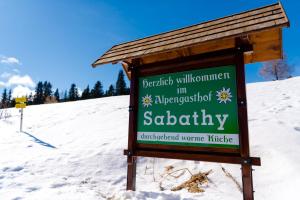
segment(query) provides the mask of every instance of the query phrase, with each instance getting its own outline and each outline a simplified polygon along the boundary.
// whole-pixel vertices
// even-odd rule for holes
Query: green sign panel
[[[137,139],[137,143],[151,144],[174,145],[188,146],[211,147],[239,148],[239,139],[236,79],[236,72],[234,66],[223,66],[182,72],[143,77],[139,78],[138,114]]]

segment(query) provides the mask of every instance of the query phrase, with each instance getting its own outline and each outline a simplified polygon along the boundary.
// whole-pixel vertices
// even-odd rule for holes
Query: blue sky
[[[268,0],[253,1],[237,0],[233,1],[221,0],[210,1],[190,0],[170,0],[132,1],[71,0],[0,0],[0,85],[16,89],[16,91],[33,90],[35,84],[39,81],[50,81],[54,87],[63,90],[69,89],[71,83],[76,83],[80,89],[84,89],[89,83],[90,87],[98,80],[102,81],[106,90],[110,83],[115,83],[117,74],[120,69],[120,65],[106,65],[93,69],[90,64],[112,46],[116,44],[179,28],[270,4],[277,2]],[[283,30],[283,47],[288,57],[290,63],[295,65],[294,75],[300,75],[300,57],[298,48],[300,44],[298,36],[300,36],[300,16],[299,12],[300,4],[297,0],[282,1],[291,23],[291,27]],[[247,65],[247,82],[263,81],[258,75],[258,70],[261,64]]]

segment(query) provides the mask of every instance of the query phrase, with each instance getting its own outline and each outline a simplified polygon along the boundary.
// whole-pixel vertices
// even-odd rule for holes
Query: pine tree
[[[7,102],[8,100],[8,107],[12,107],[11,102],[12,98],[11,100],[12,96],[12,93],[11,88],[8,93]]]
[[[68,94],[66,90],[65,89],[64,96],[64,101],[63,99],[64,102],[68,101]]]
[[[103,87],[101,82],[99,81],[97,81],[94,86],[95,87],[91,90],[91,94],[92,98],[99,98],[104,96]]]
[[[52,95],[52,84],[49,82],[45,81],[43,85],[43,98],[44,102],[43,100],[44,103],[46,99]]]
[[[122,70],[120,70],[118,76],[118,78],[116,84],[116,95],[124,95],[128,93],[125,80],[124,79],[124,74]]]
[[[58,88],[57,88],[54,93],[54,96],[57,102],[60,102],[60,97]]]
[[[27,105],[32,105],[33,103],[33,95],[31,92],[27,99]]]
[[[85,100],[83,99],[89,99],[91,96],[89,86],[88,84],[87,88],[84,89],[82,93],[81,99]]]
[[[114,96],[115,94],[115,89],[113,85],[112,84],[108,87],[110,88],[106,91],[106,96]]]
[[[16,102],[14,97],[13,99],[12,97],[11,103],[11,107],[15,107]]]
[[[0,108],[7,108],[8,104],[7,106],[7,96],[8,98],[7,94],[7,90],[6,87],[3,91],[2,95]]]
[[[73,84],[75,83],[71,84],[71,87],[69,91],[69,101],[75,101],[79,99],[78,90],[75,84]]]
[[[35,96],[33,102],[35,104],[40,104],[44,103],[44,98],[43,87],[43,83],[40,81],[39,81],[36,87],[35,92]]]

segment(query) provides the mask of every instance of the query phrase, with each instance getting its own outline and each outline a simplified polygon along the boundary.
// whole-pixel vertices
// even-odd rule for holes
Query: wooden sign
[[[27,101],[26,97],[19,97],[21,98],[17,98],[15,99],[16,103],[23,103],[27,102]]]
[[[22,103],[19,103],[14,106],[17,108],[26,108],[26,104]]]
[[[189,57],[184,60],[176,60],[148,65],[138,65],[131,68],[131,82],[129,128],[128,149],[124,152],[128,157],[127,189],[135,190],[136,159],[137,156],[168,158],[239,164],[242,166],[243,181],[244,199],[253,199],[252,165],[260,165],[260,158],[250,157],[248,132],[244,66],[243,53],[252,47],[241,45],[233,49]],[[241,43],[237,39],[237,45]]]

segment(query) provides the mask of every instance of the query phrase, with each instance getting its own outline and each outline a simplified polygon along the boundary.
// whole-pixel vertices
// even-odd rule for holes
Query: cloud
[[[7,86],[6,85],[4,82],[0,81],[0,88]]]
[[[16,58],[15,57],[11,57],[1,56],[0,59],[0,63],[8,64],[12,64],[21,65],[20,61]]]
[[[21,73],[19,72],[21,71],[15,68],[14,70],[13,68],[13,72],[17,73]]]
[[[34,90],[32,90],[28,87],[20,85],[19,85],[15,87],[12,92],[12,97],[14,98],[18,97],[27,96],[31,94],[31,93],[34,94]]]
[[[20,76],[18,75],[14,75],[10,77],[6,84],[7,86],[20,85],[28,87],[35,87],[35,84],[29,75]]]
[[[5,72],[1,74],[0,77],[3,78],[8,78],[13,74],[6,72]]]

